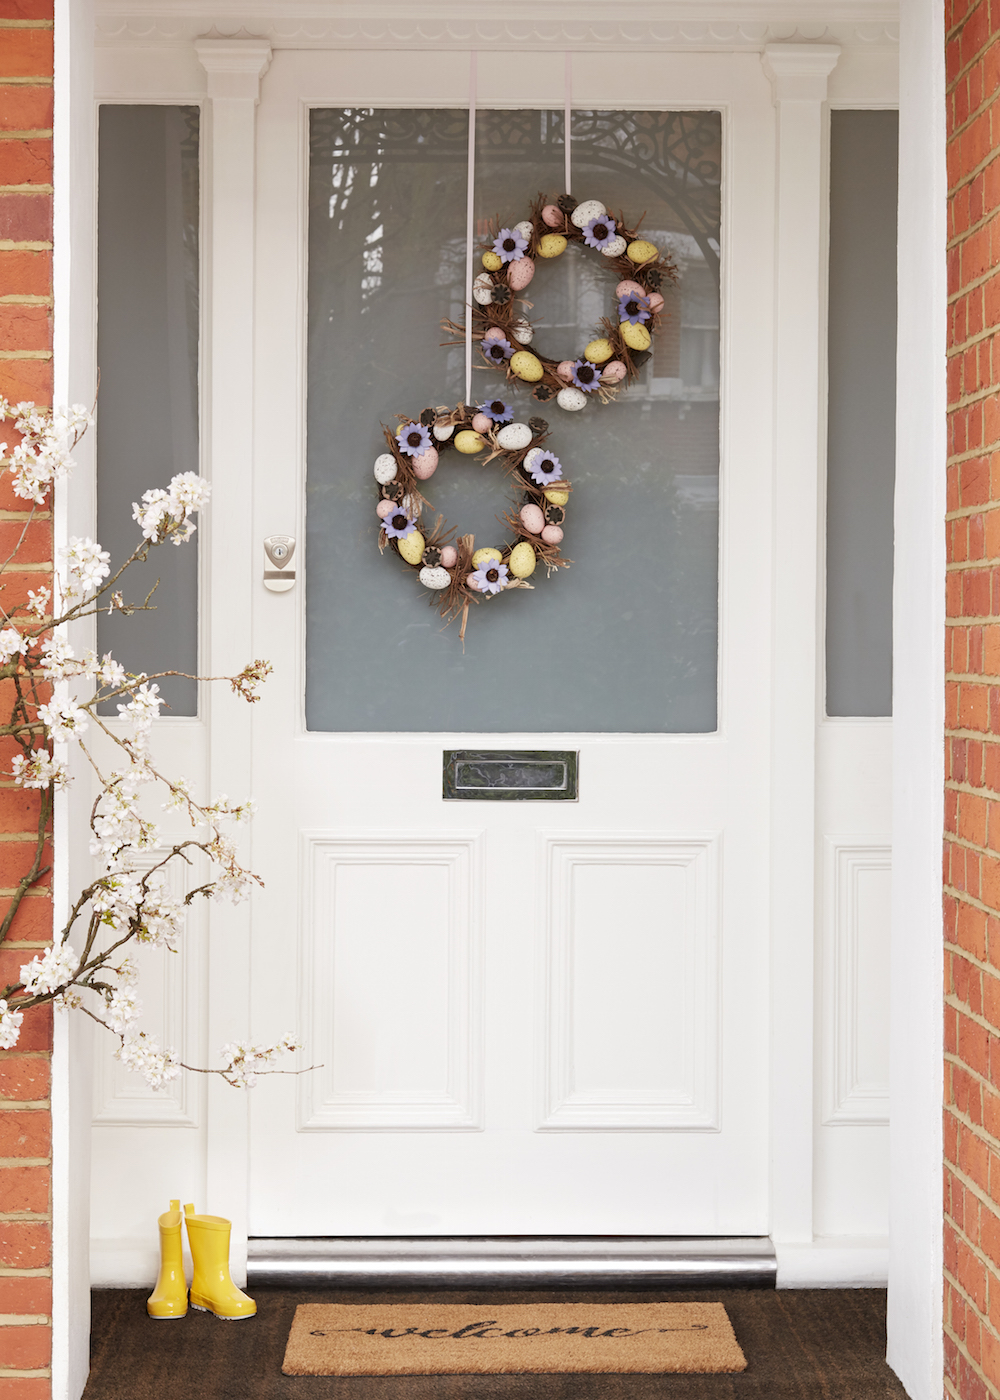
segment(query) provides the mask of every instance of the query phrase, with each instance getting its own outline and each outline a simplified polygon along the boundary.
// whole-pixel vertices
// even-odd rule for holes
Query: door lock
[[[266,588],[274,592],[284,592],[290,590],[294,585],[296,574],[292,565],[296,544],[295,538],[289,535],[276,534],[266,537],[263,542],[264,556],[263,582]]]

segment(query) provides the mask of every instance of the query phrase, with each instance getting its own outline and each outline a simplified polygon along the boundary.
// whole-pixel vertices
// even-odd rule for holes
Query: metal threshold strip
[[[248,1285],[272,1285],[292,1287],[433,1288],[774,1288],[777,1270],[775,1251],[769,1237],[694,1238],[632,1236],[508,1237],[331,1238],[250,1238],[248,1256]]]

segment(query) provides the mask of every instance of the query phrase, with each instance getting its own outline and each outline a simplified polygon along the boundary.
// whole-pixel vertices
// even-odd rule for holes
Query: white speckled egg
[[[468,455],[474,455],[483,450],[486,445],[485,441],[479,433],[467,430],[463,430],[456,435],[455,446],[459,452]]]
[[[525,318],[521,318],[511,326],[511,332],[512,338],[518,343],[524,345],[530,344],[534,335],[534,330],[530,323]]]
[[[571,380],[574,366],[574,362],[568,361],[559,362],[556,369],[556,372],[559,378],[568,382]]]
[[[615,295],[619,300],[623,297],[643,297],[647,296],[646,290],[637,282],[633,280],[627,279],[618,283],[615,289]]]
[[[487,273],[481,273],[475,278],[473,284],[473,298],[479,305],[489,305],[493,299],[493,280]]]
[[[610,259],[621,257],[626,252],[627,246],[626,240],[622,236],[617,235],[609,242],[604,245],[600,250],[603,256]]]
[[[425,546],[425,539],[419,530],[416,530],[404,538],[396,540],[400,556],[409,564],[416,566],[421,560]]]
[[[432,433],[436,440],[443,442],[449,440],[454,432],[454,424],[435,424],[432,429]]]
[[[561,228],[563,225],[563,215],[560,209],[555,204],[550,204],[543,207],[541,213],[541,217],[546,226],[553,228]]]
[[[498,445],[506,451],[515,451],[529,446],[533,438],[533,432],[527,423],[515,422],[500,429],[496,436]]]
[[[500,551],[493,547],[483,547],[473,553],[472,562],[477,569],[485,562],[491,560],[498,562],[502,562],[502,555]]]
[[[480,434],[485,434],[493,427],[493,420],[484,413],[475,413],[472,419],[472,430]]]
[[[558,406],[567,411],[579,411],[586,407],[586,395],[580,390],[574,386],[568,386],[557,393],[556,400]]]
[[[592,220],[603,216],[607,214],[606,206],[598,200],[583,200],[573,211],[570,217],[572,222],[577,228],[581,229]]]
[[[404,495],[399,505],[401,510],[411,519],[415,518],[417,514],[417,506],[411,495]]]
[[[602,371],[602,380],[609,383],[620,383],[627,375],[627,368],[624,363],[618,360],[614,360],[605,365]]]
[[[521,541],[512,548],[508,561],[509,571],[517,578],[527,578],[534,572],[537,562],[533,547],[526,541]]]
[[[439,456],[436,448],[430,447],[423,453],[411,459],[414,473],[419,480],[427,480],[432,476],[438,466]]]
[[[527,503],[521,507],[519,514],[522,524],[526,530],[533,534],[540,534],[545,524],[543,512],[537,504]]]
[[[456,547],[449,544],[441,548],[441,566],[445,568],[452,568],[457,563],[458,557],[458,553]]]
[[[524,290],[532,280],[535,270],[535,265],[532,259],[525,256],[509,264],[507,280],[511,290],[516,292]]]
[[[396,501],[388,500],[381,500],[376,507],[378,517],[383,520],[385,519],[397,509]]]
[[[662,295],[656,291],[647,293],[649,304],[649,308],[652,313],[657,314],[662,311],[665,303]]]
[[[533,234],[533,225],[531,220],[523,220],[514,225],[514,231],[521,234],[521,236],[530,242]]]
[[[388,453],[383,453],[378,456],[374,464],[374,475],[377,482],[383,485],[387,484],[395,479],[397,472],[397,462],[393,455]]]
[[[432,567],[426,566],[421,568],[418,576],[420,583],[429,589],[439,591],[448,587],[451,581],[448,571],[442,567]]]
[[[563,540],[564,534],[563,530],[560,526],[554,525],[545,525],[541,532],[541,537],[544,542],[551,544],[558,544]]]

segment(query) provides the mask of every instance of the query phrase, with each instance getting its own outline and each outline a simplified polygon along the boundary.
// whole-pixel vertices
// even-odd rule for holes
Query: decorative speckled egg
[[[378,456],[374,464],[374,475],[377,482],[383,486],[395,479],[397,472],[397,463],[395,457],[389,453],[383,453]]]
[[[503,328],[496,326],[490,326],[486,332],[483,339],[488,341],[497,339],[501,340],[506,338],[506,333]]]
[[[396,502],[389,500],[381,500],[376,507],[378,518],[384,520],[398,508]]]
[[[412,519],[416,518],[417,512],[417,506],[411,495],[404,495],[400,503],[400,508],[408,517]]]
[[[489,305],[493,299],[493,281],[487,273],[480,273],[473,281],[473,296],[478,305]]]
[[[550,204],[543,207],[541,211],[541,217],[546,226],[553,228],[561,228],[563,225],[563,215],[557,205]]]
[[[396,540],[400,556],[409,564],[416,566],[421,560],[425,546],[425,539],[419,530],[416,530],[404,538]]]
[[[486,445],[484,438],[477,432],[464,430],[456,434],[455,445],[458,451],[467,455],[474,455],[483,450]]]
[[[472,561],[473,565],[478,569],[486,560],[502,561],[502,555],[500,551],[493,547],[485,547],[478,550],[473,554]]]
[[[442,547],[441,552],[441,566],[445,568],[452,568],[457,563],[458,557],[458,553],[456,547],[450,544]]]
[[[627,279],[618,283],[615,289],[615,295],[618,300],[624,297],[647,297],[647,291],[637,282],[633,280]]]
[[[627,246],[626,240],[621,235],[617,235],[611,240],[602,246],[600,250],[603,256],[610,259],[621,257],[626,252]]]
[[[507,280],[511,290],[517,292],[525,289],[534,277],[535,267],[534,261],[528,257],[521,257],[509,265]]]
[[[597,338],[588,343],[584,350],[584,357],[592,363],[597,364],[602,364],[611,358],[614,352],[610,341],[604,338]]]
[[[418,575],[420,583],[429,589],[439,591],[449,586],[451,579],[447,569],[440,567],[422,567]]]
[[[521,234],[521,236],[530,242],[533,234],[533,225],[531,220],[526,219],[521,221],[514,225],[514,231]]]
[[[537,252],[540,257],[550,259],[560,256],[565,250],[567,246],[567,239],[561,234],[552,233],[543,235],[538,244]]]
[[[629,348],[638,351],[648,350],[651,343],[651,336],[644,324],[631,324],[626,321],[620,324],[620,334],[622,339]]]
[[[536,382],[542,379],[544,371],[541,363],[535,355],[525,350],[519,350],[513,354],[509,363],[512,373],[518,378],[526,382]]]
[[[527,541],[521,541],[512,548],[508,561],[508,568],[515,577],[524,579],[529,577],[534,572],[536,565],[536,558],[534,550]]]
[[[439,455],[436,448],[430,447],[423,453],[411,459],[415,476],[420,480],[428,480],[434,473],[439,463]]]
[[[493,420],[484,413],[478,412],[473,416],[471,425],[474,432],[481,434],[487,433],[493,425]]]
[[[439,441],[442,442],[449,440],[454,432],[454,424],[435,424],[432,429],[433,436]]]
[[[556,373],[559,378],[569,382],[572,378],[574,363],[568,360],[559,363],[556,368]]]
[[[647,240],[638,239],[627,245],[627,256],[634,264],[644,264],[657,259],[659,255],[657,247]]]
[[[533,438],[532,430],[527,423],[513,422],[502,428],[498,431],[496,438],[498,445],[506,451],[515,451],[529,446]]]
[[[568,502],[569,498],[569,491],[552,488],[545,490],[544,494],[545,498],[549,503],[561,506],[565,506]]]
[[[520,508],[519,516],[524,528],[533,534],[540,534],[545,524],[544,516],[540,507],[533,503],[527,503]]]
[[[587,398],[583,392],[574,386],[568,386],[557,393],[556,400],[558,406],[567,411],[579,411],[586,407]]]
[[[625,379],[628,373],[627,368],[624,363],[618,360],[614,360],[604,366],[601,377],[603,381],[610,383],[618,383]]]
[[[466,579],[466,585],[473,591],[479,591],[478,582],[474,574],[469,574]]]
[[[650,292],[646,294],[648,298],[650,311],[655,314],[657,314],[662,311],[665,303],[662,295],[657,292]]]
[[[524,318],[520,318],[511,326],[511,336],[518,343],[524,345],[530,344],[534,335],[534,330],[530,322]]]
[[[563,540],[564,534],[563,530],[560,526],[554,525],[545,525],[541,532],[541,537],[543,541],[549,544],[558,544]]]
[[[489,272],[499,271],[503,265],[503,260],[498,254],[491,250],[488,250],[482,254],[482,265],[485,270]]]
[[[603,216],[607,214],[606,206],[598,200],[583,200],[577,205],[570,216],[572,222],[577,228],[582,229],[592,220]]]

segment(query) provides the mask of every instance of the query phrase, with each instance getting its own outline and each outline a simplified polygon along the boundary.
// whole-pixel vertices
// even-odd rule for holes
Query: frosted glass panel
[[[411,573],[393,555],[379,556],[371,464],[381,448],[380,424],[464,397],[464,351],[442,346],[441,319],[462,320],[464,296],[467,116],[450,110],[314,110],[311,127],[307,550],[307,723],[310,730],[510,732],[710,732],[716,728],[718,509],[720,117],[714,113],[575,112],[573,132],[574,193],[644,217],[643,232],[671,251],[680,271],[680,288],[666,291],[670,318],[640,381],[615,403],[570,415],[481,367],[474,371],[473,398],[502,394],[522,420],[539,413],[552,425],[550,442],[574,483],[563,551],[574,565],[521,591],[472,608],[463,655],[457,624],[446,627]],[[494,216],[516,223],[540,189],[555,196],[564,186],[562,113],[531,111],[477,113],[476,218],[481,234]],[[540,349],[575,359],[613,305],[614,279],[598,255],[567,256],[539,269],[529,290]],[[426,492],[435,510],[482,545],[506,539],[496,521],[512,499],[500,473],[448,451]]]
[[[199,469],[198,398],[199,268],[199,112],[196,107],[105,105],[100,109],[98,231],[98,362],[101,373],[97,434],[98,538],[117,566],[142,539],[131,508],[147,488],[166,486],[173,474]],[[125,601],[140,603],[159,579],[152,603],[156,610],[131,616],[100,614],[98,621],[98,650],[111,652],[129,671],[197,673],[197,534],[187,546],[157,548],[145,564],[133,566],[125,580]],[[168,678],[159,682],[172,716],[197,713],[197,684],[183,678]]]

